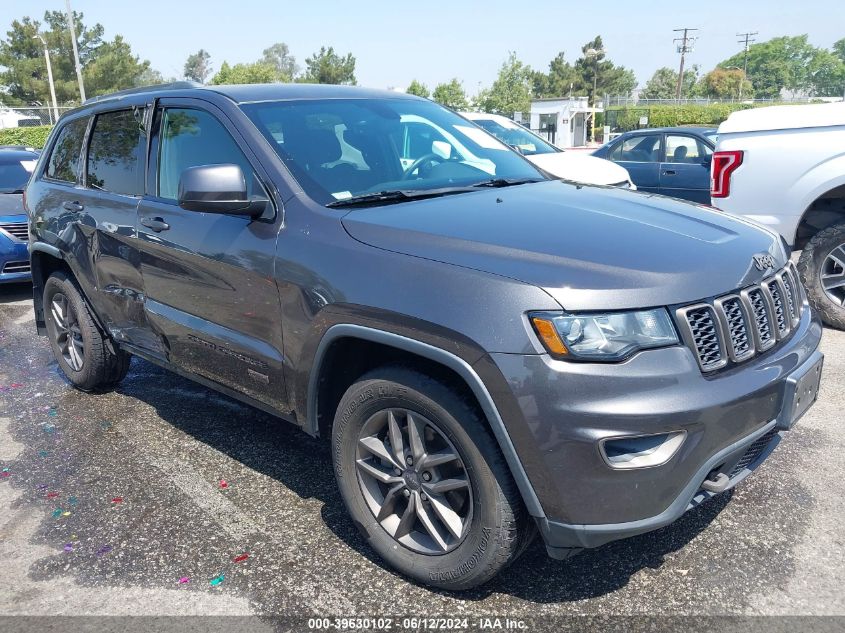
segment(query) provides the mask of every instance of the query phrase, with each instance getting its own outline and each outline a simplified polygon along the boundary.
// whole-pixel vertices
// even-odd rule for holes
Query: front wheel
[[[421,582],[445,589],[469,589],[487,581],[518,556],[524,548],[525,538],[534,534],[505,461],[476,408],[443,383],[406,368],[390,367],[376,370],[362,377],[347,390],[338,406],[333,427],[333,461],[341,495],[351,516],[372,547],[396,570]]]
[[[807,290],[809,301],[828,325],[845,330],[845,222],[823,229],[813,237],[805,247],[798,262],[798,267],[801,278]]]
[[[63,272],[56,272],[49,277],[44,285],[43,302],[47,333],[54,355],[62,371],[75,386],[85,391],[110,389],[124,378],[130,366],[131,356],[116,347],[109,337],[98,328],[81,293],[75,283]]]

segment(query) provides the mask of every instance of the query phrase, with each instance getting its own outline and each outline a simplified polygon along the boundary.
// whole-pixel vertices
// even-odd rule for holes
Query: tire
[[[798,268],[803,283],[807,291],[809,302],[819,313],[824,322],[833,327],[845,330],[845,286],[825,289],[821,275],[827,275],[828,281],[831,274],[838,278],[841,273],[845,282],[845,222],[829,227],[817,233],[806,245],[799,259]],[[842,265],[836,265],[837,260]]]
[[[363,376],[346,391],[337,408],[332,433],[334,469],[340,492],[351,517],[372,548],[397,571],[424,584],[448,590],[464,590],[484,584],[517,558],[534,536],[529,519],[505,461],[480,412],[442,382],[404,367],[382,367]],[[391,429],[401,434],[401,452],[406,462],[400,476]],[[412,503],[422,510],[402,528],[402,520]],[[414,450],[411,423],[425,444],[425,450]],[[407,465],[407,456],[422,455],[415,468]],[[454,513],[445,513],[451,520],[442,520],[444,498]],[[374,466],[381,478],[392,477],[390,484],[370,475]],[[380,522],[377,518],[380,498],[386,516]],[[428,466],[451,455],[459,457],[435,466]],[[429,528],[433,525],[440,538],[435,538]],[[440,495],[442,489],[461,484]],[[390,497],[391,488],[402,489]],[[458,530],[455,515],[463,522]]]
[[[55,357],[64,374],[79,389],[85,391],[106,391],[117,385],[128,373],[132,356],[117,348],[108,336],[102,332],[93,319],[87,304],[75,282],[62,272],[54,272],[44,284],[43,303],[48,338]]]

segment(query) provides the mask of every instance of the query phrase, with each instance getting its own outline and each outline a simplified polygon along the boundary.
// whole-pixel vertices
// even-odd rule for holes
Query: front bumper
[[[766,458],[780,440],[780,429],[788,426],[783,417],[792,414],[787,401],[794,378],[822,357],[817,350],[823,328],[807,305],[793,335],[778,347],[738,367],[705,378],[688,348],[680,346],[641,353],[619,364],[573,363],[556,361],[545,355],[492,354],[518,404],[510,412],[523,420],[506,420],[520,459],[544,512],[537,523],[551,555],[564,558],[575,548],[595,547],[610,541],[646,532],[673,522],[687,510],[740,482]],[[611,468],[600,455],[600,440],[625,435],[686,431],[685,441],[667,463],[653,467],[625,470]],[[730,475],[714,493],[701,487],[714,470]],[[743,467],[733,472],[740,459]]]

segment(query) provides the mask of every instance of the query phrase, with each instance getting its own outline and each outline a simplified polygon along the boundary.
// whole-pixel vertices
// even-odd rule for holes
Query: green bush
[[[0,145],[22,145],[35,148],[43,148],[45,144],[52,126],[46,125],[44,126],[20,127],[0,129]]]
[[[623,106],[607,108],[610,110],[616,110],[620,111],[616,118],[618,128],[625,130],[636,129],[639,125],[639,118],[647,112],[649,127],[671,127],[688,125],[709,126],[715,127],[728,118],[731,112],[752,108],[753,104],[741,103],[714,103],[710,104],[655,105],[644,107],[627,108]]]

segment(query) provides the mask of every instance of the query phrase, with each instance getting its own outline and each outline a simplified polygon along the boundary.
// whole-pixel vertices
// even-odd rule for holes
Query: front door
[[[685,199],[705,204],[710,204],[710,164],[712,152],[708,145],[691,135],[677,134],[667,134],[665,144],[665,157],[660,166],[660,194]]]
[[[608,152],[607,159],[617,163],[626,168],[638,190],[649,192],[658,193],[660,184],[659,172],[662,138],[662,134],[658,133],[638,134],[618,141],[616,145]]]
[[[242,168],[250,193],[266,193],[258,163],[246,145],[235,140],[239,135],[224,114],[208,104],[187,99],[160,100],[153,122],[147,193],[139,205],[139,240],[147,317],[160,342],[158,353],[180,368],[232,388],[284,412],[288,410],[284,383],[279,294],[273,277],[276,238],[281,224],[281,211],[270,207],[265,216],[256,220],[241,216],[183,210],[176,201],[181,173],[189,167],[214,164],[236,164]]]

